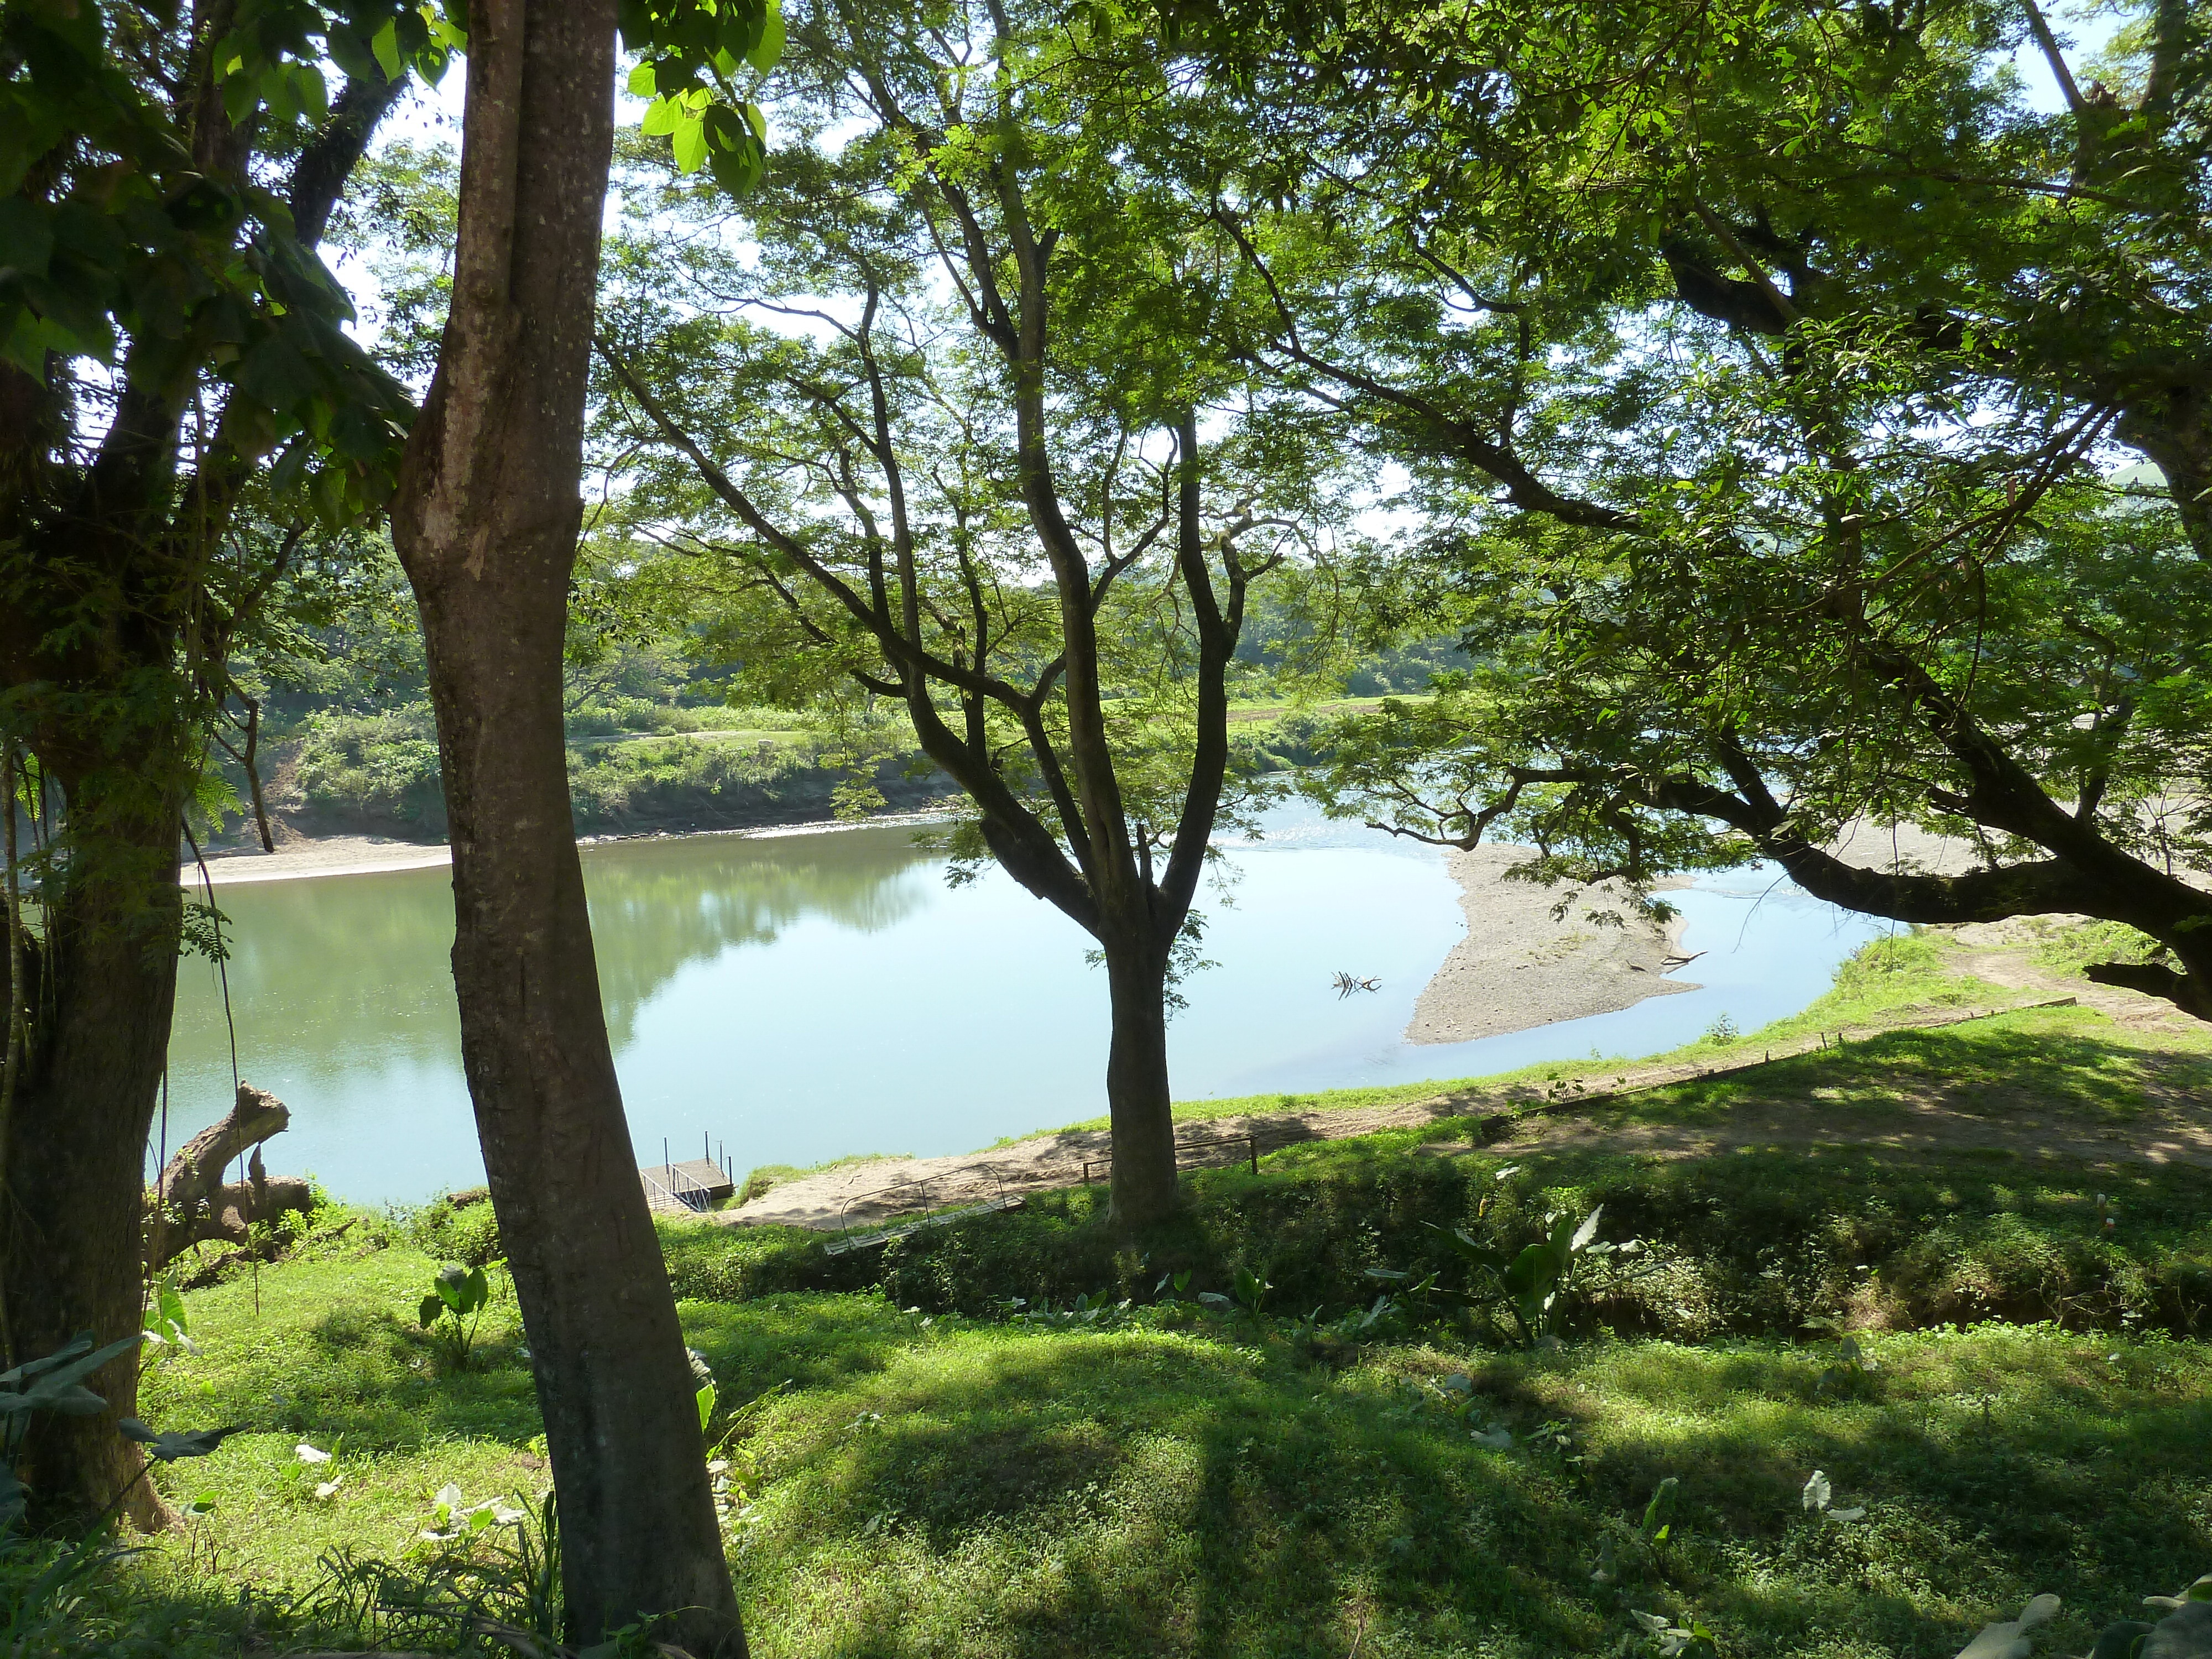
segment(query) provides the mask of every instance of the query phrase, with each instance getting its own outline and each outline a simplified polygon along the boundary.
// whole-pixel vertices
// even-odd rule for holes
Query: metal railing
[[[839,1233],[850,1231],[849,1215],[853,1207],[894,1193],[912,1192],[912,1199],[885,1206],[885,1215],[931,1210],[930,1190],[933,1185],[949,1184],[953,1177],[970,1174],[988,1176],[996,1187],[996,1202],[986,1200],[993,1207],[1006,1207],[1006,1192],[1004,1171],[990,1164],[972,1164],[929,1176],[915,1177],[848,1195],[839,1207]]]
[[[1178,1139],[1176,1144],[1176,1167],[1209,1167],[1236,1161],[1247,1161],[1253,1174],[1258,1174],[1258,1160],[1262,1150],[1274,1150],[1310,1137],[1293,1134],[1268,1137],[1254,1131]],[[1087,1186],[1092,1183],[1094,1170],[1102,1176],[1111,1170],[1113,1160],[1110,1153],[1082,1162],[1082,1183]]]
[[[650,1195],[656,1194],[695,1212],[704,1212],[711,1208],[713,1199],[712,1190],[669,1164],[656,1170],[649,1167],[640,1170],[641,1177]]]

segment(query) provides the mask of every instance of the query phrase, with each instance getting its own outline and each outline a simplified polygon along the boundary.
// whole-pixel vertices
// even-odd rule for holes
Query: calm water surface
[[[811,1163],[858,1152],[944,1154],[1103,1114],[1108,993],[1079,929],[994,869],[969,887],[947,889],[942,857],[915,847],[911,828],[882,827],[750,838],[719,836],[597,846],[583,854],[608,1020],[640,1161],[699,1155],[703,1134],[737,1166]],[[1724,1012],[1743,1030],[1799,1009],[1826,989],[1836,963],[1887,926],[1838,912],[1753,869],[1679,894],[1699,989],[1611,1013],[1455,1045],[1409,1045],[1400,1039],[1419,993],[1463,930],[1455,891],[1437,853],[1287,810],[1260,842],[1228,846],[1229,897],[1202,889],[1208,968],[1185,986],[1190,1006],[1170,1027],[1175,1092],[1182,1099],[1465,1077],[1550,1059],[1648,1054],[1691,1039]],[[235,934],[228,975],[240,1073],[292,1107],[293,1127],[269,1148],[275,1169],[311,1170],[349,1200],[410,1200],[483,1179],[465,1083],[447,954],[453,935],[448,872],[435,869],[246,884],[217,890]],[[193,959],[180,977],[167,1134],[170,1148],[228,1109],[230,1042],[215,969]],[[1329,981],[1339,969],[1381,980],[1380,993],[1339,1000]]]

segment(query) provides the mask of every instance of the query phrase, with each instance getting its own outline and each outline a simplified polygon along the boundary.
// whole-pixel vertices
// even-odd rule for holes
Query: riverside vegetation
[[[861,3],[861,0],[255,0],[243,6],[9,0],[0,27],[0,747],[7,1025],[0,1097],[0,1406],[28,1536],[7,1534],[5,1648],[581,1647],[745,1654],[733,1556],[763,1650],[1943,1652],[1997,1613],[1971,1652],[2203,1653],[2206,1601],[2117,1622],[2206,1553],[2197,1210],[2169,1172],[2202,1157],[2202,1048],[2124,1000],[1919,1031],[1600,1106],[1560,1073],[1552,1116],[1461,1115],[1179,1183],[1166,1034],[1211,842],[1282,785],[1235,702],[1340,697],[1360,654],[1426,641],[1425,695],[1318,726],[1304,787],[1403,836],[1537,848],[1524,876],[1627,888],[1760,856],[1846,908],[1931,927],[2098,917],[2080,972],[2212,1025],[2212,50],[2186,0],[1695,0]],[[1111,1213],[1079,1195],[835,1265],[809,1237],[655,1231],[627,1145],[573,821],[622,829],[877,810],[921,750],[968,799],[949,850],[1000,867],[1093,935],[1110,1008]],[[183,953],[224,949],[220,920],[174,878],[179,833],[241,803],[273,851],[257,764],[301,708],[333,711],[275,784],[426,821],[428,706],[453,856],[453,985],[503,1268],[447,1260],[434,1221],[328,1220],[236,1282],[146,1300],[144,1177]],[[671,750],[577,729],[635,705],[773,704],[822,740],[815,776],[773,730]],[[1973,868],[1854,865],[1834,848],[1862,823],[1971,842]],[[380,129],[463,61],[462,149]],[[157,1541],[118,1560],[99,1536],[117,1512]],[[320,247],[374,295],[356,314]],[[529,1405],[507,1293],[528,1316]]]
[[[702,1368],[718,1506],[756,1651],[766,1654],[1504,1653],[1948,1655],[2039,1593],[2061,1598],[2037,1650],[2083,1652],[2106,1626],[2205,1571],[2212,1364],[2194,1337],[2212,1313],[2212,1210],[2200,1169],[2118,1159],[2093,1166],[2016,1147],[1745,1146],[1704,1158],[1481,1145],[1478,1121],[1446,1115],[1423,1127],[1298,1146],[1189,1177],[1189,1209],[1140,1251],[1115,1241],[1089,1191],[838,1258],[801,1231],[663,1223],[663,1255]],[[281,1258],[193,1291],[140,1401],[149,1419],[246,1424],[220,1452],[161,1475],[181,1527],[130,1558],[103,1559],[67,1588],[67,1619],[17,1651],[194,1654],[371,1642],[489,1653],[548,1623],[544,1448],[489,1205],[443,1201],[378,1217],[325,1208]],[[1933,1030],[1905,1030],[1634,1098],[1633,1121],[1697,1124],[1757,1095],[1903,1097],[1931,1070],[1972,1091],[2000,1128],[2013,1099],[2124,1136],[2154,1096],[2212,1084],[2212,1042],[2049,1007]],[[1923,939],[1870,946],[1794,1027],[1825,1028],[1987,996]],[[1471,1249],[1519,1250],[1561,1224],[1595,1222],[1540,1329],[1503,1304]],[[440,1270],[487,1291],[472,1348],[444,1337]],[[51,1552],[16,1544],[0,1576],[16,1604]],[[1720,1057],[1792,1036],[1773,1029],[1700,1049]]]

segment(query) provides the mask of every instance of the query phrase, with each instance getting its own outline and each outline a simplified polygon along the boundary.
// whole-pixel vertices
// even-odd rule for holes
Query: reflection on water
[[[945,1152],[1102,1113],[1107,995],[1079,929],[994,870],[970,887],[946,889],[941,856],[916,848],[909,828],[884,826],[819,834],[623,842],[586,849],[584,860],[605,1000],[640,1157],[698,1154],[704,1134],[738,1165],[811,1162],[860,1151]],[[1553,1058],[1650,1052],[1692,1037],[1724,1011],[1744,1030],[1802,1006],[1825,988],[1835,963],[1878,928],[1747,872],[1681,895],[1699,989],[1614,1013],[1457,1045],[1415,1047],[1399,1040],[1416,997],[1461,931],[1454,888],[1435,854],[1286,811],[1261,842],[1230,848],[1231,890],[1201,893],[1212,968],[1192,981],[1170,1037],[1176,1091],[1184,1098],[1466,1076]],[[276,1168],[313,1170],[337,1193],[360,1200],[408,1200],[482,1179],[451,988],[448,872],[426,870],[218,889],[234,939],[229,979],[242,1074],[291,1104],[295,1125],[270,1151]],[[189,961],[180,979],[166,1145],[172,1148],[228,1104],[229,1046],[216,973]],[[1382,993],[1340,1001],[1328,981],[1339,969],[1381,980]]]

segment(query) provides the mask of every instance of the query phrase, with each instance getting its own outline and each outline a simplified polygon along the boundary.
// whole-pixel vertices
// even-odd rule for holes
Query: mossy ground
[[[2212,1357],[2191,1335],[2212,1304],[2212,1188],[2201,1170],[1968,1147],[1905,1157],[1847,1146],[1741,1147],[1705,1158],[1479,1148],[1465,1119],[1309,1146],[1194,1177],[1189,1217],[1139,1247],[1116,1243],[1081,1194],[860,1257],[827,1258],[805,1237],[673,1224],[663,1235],[687,1333],[718,1376],[734,1499],[728,1542],[757,1655],[1541,1656],[1652,1652],[1631,1611],[1695,1615],[1729,1655],[1940,1659],[2035,1591],[2067,1600],[2051,1652],[2081,1651],[2101,1623],[2212,1568]],[[247,1425],[214,1456],[166,1477],[171,1501],[210,1500],[205,1513],[98,1577],[46,1650],[185,1655],[360,1642],[311,1605],[337,1559],[404,1559],[446,1483],[470,1500],[542,1492],[549,1478],[512,1300],[495,1300],[465,1368],[441,1355],[413,1314],[437,1259],[362,1227],[189,1297],[198,1354],[150,1376],[142,1410],[159,1427]],[[1637,1117],[1692,1121],[1754,1089],[1870,1093],[1941,1084],[2126,1127],[2148,1093],[2203,1085],[2202,1048],[2124,1032],[2078,1009],[1891,1035],[1773,1067],[1638,1097]],[[1427,1222],[1529,1237],[1550,1209],[1603,1202],[1605,1237],[1644,1240],[1641,1261],[1589,1275],[1553,1351],[1519,1352],[1483,1321],[1418,1306],[1351,1329],[1378,1288],[1366,1269],[1441,1264]],[[1272,1281],[1261,1320],[1197,1310],[1187,1298],[1247,1267]],[[1656,1545],[1637,1526],[1656,1487],[1679,1480],[1671,1532]],[[1857,1522],[1809,1513],[1799,1496],[1816,1468]],[[1856,1323],[1875,1369],[1853,1366],[1814,1317]],[[1162,1274],[1188,1269],[1185,1297],[1156,1298]]]

